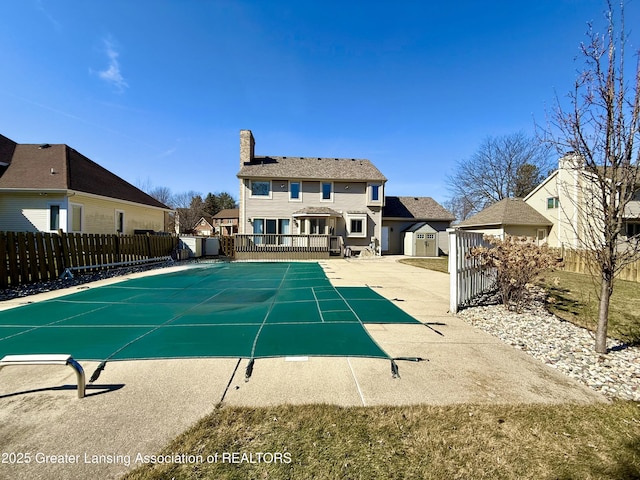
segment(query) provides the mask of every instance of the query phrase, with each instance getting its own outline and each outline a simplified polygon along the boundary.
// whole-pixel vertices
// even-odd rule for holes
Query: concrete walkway
[[[371,325],[366,328],[382,348],[394,357],[421,357],[429,360],[419,363],[398,361],[401,379],[392,379],[389,360],[346,358],[285,358],[256,360],[251,380],[244,382],[246,360],[217,359],[133,361],[109,363],[96,384],[89,386],[86,399],[76,399],[74,373],[67,367],[36,367],[6,368],[0,372],[0,452],[29,454],[30,464],[0,464],[0,479],[19,478],[45,479],[115,478],[135,466],[136,455],[152,455],[222,401],[223,405],[259,406],[281,404],[326,403],[349,406],[474,403],[553,403],[606,401],[603,397],[530,357],[448,314],[448,275],[397,263],[397,257],[325,261],[320,263],[335,286],[369,286],[427,325]],[[84,369],[90,376],[97,364],[83,361]]]

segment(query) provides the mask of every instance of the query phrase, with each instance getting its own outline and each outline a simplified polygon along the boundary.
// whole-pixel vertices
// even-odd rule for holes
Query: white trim
[[[120,199],[113,197],[72,190],[66,190],[67,196],[71,197],[72,196],[79,195],[102,200],[121,203],[128,205],[159,210],[165,212],[174,212],[176,211],[169,208],[164,208],[136,202]]]
[[[334,201],[334,181],[322,180],[320,182],[320,202],[331,203],[335,202]],[[330,184],[331,188],[330,194],[330,198],[328,199],[323,199],[324,195],[323,186],[326,184]]]
[[[52,232],[57,232],[58,230],[63,228],[66,222],[63,223],[63,213],[64,211],[63,202],[58,202],[52,201],[47,203],[47,213],[48,211],[47,220],[47,231]],[[51,229],[51,206],[58,206],[58,225],[57,229]],[[66,221],[66,214],[65,219]]]
[[[115,229],[116,233],[124,234],[125,233],[126,221],[126,212],[123,210],[119,209],[115,209],[114,212]],[[119,216],[120,212],[122,215],[122,230],[118,230],[119,224]]]
[[[272,199],[273,191],[273,187],[272,180],[256,179],[257,180],[249,179],[249,190],[250,198],[255,199]],[[259,183],[268,183],[269,186],[268,195],[254,195],[252,186],[254,182]]]
[[[84,205],[79,203],[74,203],[70,202],[69,204],[68,227],[69,227],[67,231],[74,233],[83,233],[83,228],[85,224]],[[73,230],[74,216],[74,207],[80,207],[80,230]]]
[[[302,180],[289,180],[288,183],[288,198],[289,202],[294,202],[301,203],[303,200],[303,193],[302,188],[303,184]],[[294,183],[298,183],[299,187],[298,198],[292,198],[291,193],[291,184]]]
[[[525,202],[536,193],[552,180],[553,177],[558,175],[558,170],[556,170],[553,172],[537,186],[527,195],[523,198],[524,203]]]
[[[383,182],[371,182],[367,184],[367,205],[373,205],[378,206],[383,205],[384,194],[383,193]],[[373,189],[374,185],[378,187],[378,199],[376,200],[373,199]]]
[[[367,221],[368,215],[364,213],[355,213],[353,214],[347,214],[346,224],[347,236],[349,238],[367,238],[368,226]],[[362,232],[352,232],[352,221],[362,221]]]

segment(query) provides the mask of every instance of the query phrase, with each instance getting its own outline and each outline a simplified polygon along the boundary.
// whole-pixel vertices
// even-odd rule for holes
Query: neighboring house
[[[405,254],[404,241],[407,234],[424,227],[426,223],[433,231],[437,232],[439,239],[439,247],[444,253],[448,253],[448,240],[446,230],[454,219],[454,215],[430,197],[405,197],[387,196],[383,210],[382,254]]]
[[[215,234],[215,229],[213,225],[214,221],[212,216],[202,216],[198,221],[192,229],[195,235],[207,236],[211,236]]]
[[[549,245],[555,247],[566,246],[572,248],[584,248],[580,241],[585,232],[597,227],[598,188],[594,184],[591,175],[581,168],[580,158],[574,154],[568,154],[559,159],[558,168],[529,194],[523,199],[526,203],[550,221],[552,225],[549,235]],[[640,196],[637,191],[635,198],[627,205],[624,226],[628,238],[640,234]]]
[[[382,233],[382,211],[386,178],[369,160],[308,157],[258,156],[254,154],[255,142],[251,130],[240,130],[240,170],[238,176],[240,183],[239,233],[281,235],[326,234],[340,240],[343,246],[356,250],[372,244],[379,250]]]
[[[58,231],[103,234],[133,234],[136,230],[153,231],[166,231],[166,219],[171,209],[68,146],[63,144],[19,144],[0,134],[0,231],[43,232],[54,232]]]
[[[233,209],[224,209],[222,210],[212,217],[212,224],[217,234],[221,236],[231,236],[238,232],[239,218],[239,211],[238,207]]]
[[[238,232],[238,225],[239,221],[238,217],[239,213],[239,209],[224,209],[213,216],[204,216],[199,219],[193,229],[194,235],[210,236],[214,235],[227,236],[231,236]]]
[[[503,239],[508,235],[512,236],[525,237],[530,241],[539,244],[549,243],[549,233],[553,225],[550,220],[519,198],[506,198],[493,204],[455,226],[460,229],[495,236]]]

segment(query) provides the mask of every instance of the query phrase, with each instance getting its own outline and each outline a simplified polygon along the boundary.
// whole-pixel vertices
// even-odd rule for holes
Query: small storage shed
[[[439,256],[438,234],[436,230],[430,226],[427,222],[420,222],[412,225],[404,231],[404,255],[420,257],[435,257]]]

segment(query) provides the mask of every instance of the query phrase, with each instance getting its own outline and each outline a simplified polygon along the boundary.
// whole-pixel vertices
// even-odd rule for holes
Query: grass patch
[[[592,331],[596,331],[599,303],[599,284],[596,284],[590,275],[584,274],[560,271],[544,274],[539,283],[547,289],[553,301],[548,306],[550,311],[560,318],[584,327]],[[621,280],[615,280],[610,306],[608,329],[608,336],[613,337],[633,345],[640,345],[640,283]]]
[[[448,273],[448,256],[441,256],[443,257],[431,258],[408,258],[400,259],[399,262],[405,264],[417,267],[436,271],[446,273]]]
[[[640,478],[640,404],[633,402],[616,402],[611,404],[577,405],[474,406],[476,405],[348,408],[321,405],[256,408],[225,407],[217,409],[166,447],[162,453],[200,455],[204,458],[218,454],[218,463],[164,464],[146,465],[126,475],[125,480],[180,479],[249,479],[440,479],[444,478],[539,479],[617,479]],[[221,463],[223,451],[248,454],[286,452],[291,463]]]

